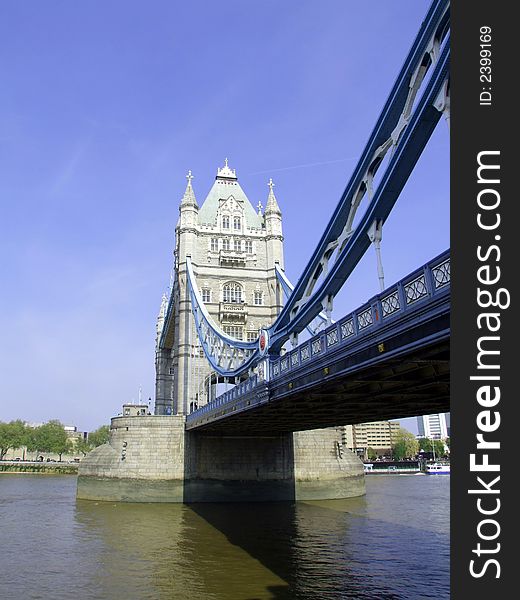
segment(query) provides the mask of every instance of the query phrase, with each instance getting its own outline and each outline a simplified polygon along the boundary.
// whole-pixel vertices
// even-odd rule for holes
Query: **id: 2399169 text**
[[[491,106],[492,102],[492,29],[488,26],[482,26],[480,29],[480,77],[481,89],[479,99],[479,104],[482,106]]]

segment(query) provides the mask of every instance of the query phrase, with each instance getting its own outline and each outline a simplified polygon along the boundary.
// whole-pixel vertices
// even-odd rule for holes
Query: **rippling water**
[[[57,599],[138,600],[142,599],[203,600],[320,599],[386,600],[434,598],[438,600],[449,599],[449,476],[367,476],[367,496],[358,499],[298,503],[185,505],[102,503],[75,500],[76,477],[1,474],[0,479],[0,596],[2,600]]]

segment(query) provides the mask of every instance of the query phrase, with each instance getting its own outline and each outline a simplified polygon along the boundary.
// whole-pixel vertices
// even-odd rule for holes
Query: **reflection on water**
[[[449,597],[449,477],[407,476],[367,476],[367,496],[357,499],[299,503],[243,504],[200,504],[196,505],[99,503],[75,500],[75,476],[1,475],[0,480],[0,533],[9,550],[0,555],[0,597],[8,599],[85,599],[116,600],[124,599],[227,600],[293,599],[444,599]]]

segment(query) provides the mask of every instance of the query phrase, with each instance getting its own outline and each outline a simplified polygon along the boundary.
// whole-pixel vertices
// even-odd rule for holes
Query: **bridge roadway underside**
[[[280,433],[407,417],[449,411],[450,373],[449,359],[450,345],[449,310],[438,314],[433,318],[384,339],[384,349],[379,338],[344,356],[327,356],[304,373],[290,373],[271,382],[264,391],[266,400],[258,404],[246,398],[239,399],[219,413],[211,415],[207,422],[199,422],[188,428],[193,431],[226,435],[256,435]]]

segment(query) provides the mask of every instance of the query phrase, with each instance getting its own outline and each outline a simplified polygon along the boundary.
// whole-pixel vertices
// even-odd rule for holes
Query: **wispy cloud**
[[[53,195],[57,195],[63,192],[66,188],[73,180],[75,175],[78,171],[78,168],[91,142],[90,136],[76,143],[75,147],[71,155],[63,162],[50,186],[50,193]]]

